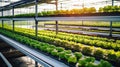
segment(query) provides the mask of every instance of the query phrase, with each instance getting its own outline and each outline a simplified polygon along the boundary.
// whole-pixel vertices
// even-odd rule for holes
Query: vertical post
[[[84,0],[83,0],[82,7],[83,9],[85,5],[84,4]]]
[[[37,38],[38,34],[38,21],[36,19],[38,16],[38,0],[35,0],[35,35]],[[38,67],[38,64],[36,60],[35,63],[35,67]]]
[[[58,21],[56,21],[56,36],[58,33]],[[55,6],[56,4],[56,10],[58,10],[58,0],[56,0]]]
[[[58,33],[58,21],[56,21],[56,36]]]
[[[56,10],[58,10],[58,0],[56,0],[55,4],[56,6]]]
[[[109,36],[112,37],[112,21],[110,21],[110,32]],[[112,0],[112,6],[114,6],[114,0]]]
[[[112,6],[114,6],[114,0],[112,0]]]
[[[2,28],[4,28],[4,21],[2,19]],[[3,16],[4,12],[3,14],[3,8],[2,11],[2,18]]]
[[[83,0],[82,7],[83,9],[84,7],[84,0]],[[84,21],[82,19],[82,26],[83,28],[83,25]],[[82,28],[82,32],[84,29]]]
[[[38,64],[35,60],[35,67],[38,67]]]
[[[59,3],[61,4],[61,11],[63,7],[63,5],[62,4],[64,3]]]
[[[39,21],[35,20],[35,32],[36,38],[38,35],[38,22]]]
[[[83,27],[83,25],[84,21],[82,19],[82,32],[84,30]]]
[[[38,16],[38,0],[35,0],[35,35],[37,38],[38,34],[38,21],[36,19]],[[38,64],[35,60],[35,67],[38,67]]]
[[[13,30],[14,32],[15,23],[14,22],[16,21],[12,20],[13,26]],[[13,18],[14,16],[14,7],[13,5],[12,12]]]
[[[38,21],[36,19],[38,16],[38,0],[35,0],[35,34],[37,38],[38,32]]]
[[[110,21],[110,31],[109,36],[112,37],[112,21]]]

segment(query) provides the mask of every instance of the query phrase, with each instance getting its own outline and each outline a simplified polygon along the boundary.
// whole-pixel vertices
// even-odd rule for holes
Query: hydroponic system
[[[14,2],[10,2],[9,4],[0,7],[0,14],[1,12],[0,21],[0,39],[1,39],[7,43],[27,56],[28,56],[33,59],[36,63],[36,67],[38,67],[37,65],[39,62],[42,66],[47,67],[119,67],[120,65],[120,12],[120,1],[118,0],[108,0],[102,1],[104,0],[93,2],[87,2],[88,0],[57,0],[21,0]],[[104,4],[106,5],[101,5]]]

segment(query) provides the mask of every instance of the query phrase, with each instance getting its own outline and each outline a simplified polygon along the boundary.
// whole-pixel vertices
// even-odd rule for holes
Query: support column
[[[15,27],[15,23],[14,22],[16,21],[12,20],[13,26],[13,32],[15,29],[14,30]],[[14,16],[14,7],[13,5],[12,12],[13,18]]]
[[[112,6],[114,6],[114,0],[112,0]]]
[[[2,19],[2,28],[4,28],[4,21]]]
[[[38,67],[38,64],[35,60],[35,67]]]
[[[112,37],[112,21],[110,21],[110,31],[109,36]]]
[[[38,35],[38,22],[39,21],[35,20],[35,32],[36,38]]]
[[[38,16],[38,0],[35,0],[35,35],[37,38],[38,34],[38,21],[36,19]],[[38,67],[38,63],[39,62],[35,61],[35,67]]]
[[[13,31],[15,31],[15,22],[16,21],[12,20],[13,27]]]
[[[37,38],[38,32],[38,21],[36,19],[38,16],[38,0],[35,0],[35,34]]]
[[[84,30],[83,27],[83,25],[84,21],[82,19],[82,32]]]
[[[2,28],[4,28],[4,20],[2,20]],[[2,11],[2,18],[3,16],[4,12],[3,14],[3,8]]]
[[[58,33],[58,21],[54,21],[56,22],[56,36]],[[56,4],[56,10],[58,10],[58,0],[56,0],[55,6]]]
[[[56,36],[58,33],[58,21],[56,21]]]

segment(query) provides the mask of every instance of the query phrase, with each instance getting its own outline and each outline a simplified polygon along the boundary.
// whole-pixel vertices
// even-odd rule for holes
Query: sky
[[[113,0],[58,0],[58,7],[59,11],[60,9],[64,10],[65,9],[69,10],[74,8],[78,8],[77,9],[83,8],[83,3],[84,5],[84,7],[95,7],[97,10],[100,6],[101,7],[108,5],[111,5],[113,3],[111,1]],[[55,4],[50,4],[42,3],[44,4],[40,4],[38,7],[38,11],[44,11],[42,10],[46,11],[51,10],[55,10]],[[23,13],[31,12],[29,13],[34,12],[34,8],[36,8],[34,6],[30,6],[30,7],[19,9],[14,10],[16,11],[16,15],[18,13],[22,13],[25,12]],[[120,1],[116,2],[118,1],[113,2],[116,3],[113,5],[119,5],[120,7]],[[3,4],[0,3],[0,7],[2,5],[6,5],[2,3]],[[19,1],[17,0],[10,0],[13,1]],[[6,14],[9,12],[4,13]],[[4,0],[6,1],[8,0]],[[54,2],[53,0],[52,2]]]

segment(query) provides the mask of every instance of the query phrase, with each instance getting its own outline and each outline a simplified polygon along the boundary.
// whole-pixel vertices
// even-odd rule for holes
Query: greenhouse
[[[120,0],[0,0],[0,67],[120,67]]]

